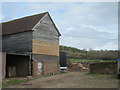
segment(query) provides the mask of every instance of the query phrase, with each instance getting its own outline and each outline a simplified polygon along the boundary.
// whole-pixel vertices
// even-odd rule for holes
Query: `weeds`
[[[5,87],[11,85],[16,85],[21,83],[25,83],[31,80],[37,79],[42,77],[46,77],[58,75],[64,74],[69,72],[63,72],[61,73],[53,74],[49,74],[45,75],[37,76],[34,77],[29,79],[19,80],[19,78],[15,80],[3,81],[1,85],[3,86],[0,86],[1,87]]]
[[[103,75],[109,75],[109,74],[97,73],[87,73],[86,75],[96,76]]]

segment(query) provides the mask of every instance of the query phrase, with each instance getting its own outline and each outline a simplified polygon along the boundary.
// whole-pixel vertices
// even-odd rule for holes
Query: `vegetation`
[[[60,51],[63,51],[67,53],[67,58],[74,59],[81,59],[96,60],[114,60],[118,58],[118,51],[116,50],[101,50],[97,51],[93,50],[92,49],[88,51],[84,49],[82,50],[76,48],[64,46],[60,46]]]
[[[25,83],[34,79],[37,79],[43,77],[47,77],[51,76],[65,74],[70,72],[60,72],[62,73],[52,74],[43,75],[32,77],[34,78],[26,79],[22,79],[20,80],[19,78],[14,80],[4,81],[3,81],[1,85],[3,86],[0,86],[1,87],[6,87],[10,85],[15,85],[23,83]]]
[[[114,60],[94,60],[82,59],[68,59],[72,62],[107,62],[116,61]]]
[[[10,85],[14,85],[27,82],[31,80],[32,79],[27,79],[21,80],[18,79],[14,80],[5,81],[2,83],[2,87],[9,86]]]
[[[110,75],[108,74],[97,73],[87,73],[86,75],[94,76],[105,75]]]
[[[42,77],[46,77],[58,75],[69,73],[70,72],[63,72],[59,73],[53,74],[42,75]]]

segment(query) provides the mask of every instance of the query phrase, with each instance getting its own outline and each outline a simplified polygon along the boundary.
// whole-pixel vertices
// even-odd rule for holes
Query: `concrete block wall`
[[[95,62],[97,63],[91,63],[89,67],[90,69],[90,73],[96,73],[109,74],[117,74],[117,62],[97,62],[99,63]]]

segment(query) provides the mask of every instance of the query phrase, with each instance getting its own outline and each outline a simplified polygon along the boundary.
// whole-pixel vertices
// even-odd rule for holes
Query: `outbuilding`
[[[43,74],[56,73],[60,72],[59,57],[59,38],[61,35],[51,17],[49,13],[47,12],[43,13],[30,16],[25,17],[7,22],[3,22],[2,25],[2,51],[1,51],[3,58],[2,71],[3,69],[3,78],[7,77],[16,76],[23,76],[36,75]]]

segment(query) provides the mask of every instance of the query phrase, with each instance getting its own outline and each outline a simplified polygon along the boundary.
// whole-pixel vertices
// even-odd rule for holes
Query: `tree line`
[[[101,60],[114,60],[118,58],[118,51],[116,50],[98,50],[100,51],[92,50],[92,49],[88,51],[84,49],[82,50],[72,47],[64,46],[60,46],[60,51],[66,52],[67,54],[67,58],[78,59],[88,59],[92,60],[90,59]]]

